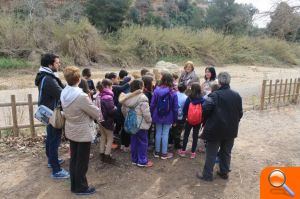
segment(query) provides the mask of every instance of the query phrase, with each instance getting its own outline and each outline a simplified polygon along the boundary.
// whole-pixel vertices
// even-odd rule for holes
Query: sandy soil
[[[300,67],[292,68],[275,68],[269,67],[249,66],[245,66],[233,65],[235,66],[216,67],[217,72],[228,71],[232,76],[232,82],[231,84],[232,88],[239,92],[243,98],[243,103],[246,110],[252,109],[259,105],[259,99],[262,81],[264,79],[298,78],[300,73]],[[37,101],[38,94],[37,89],[34,85],[34,79],[37,71],[30,70],[26,71],[20,70],[21,71],[7,72],[0,73],[0,102],[10,102],[10,95],[15,94],[17,101],[27,101],[27,94],[32,94],[35,101]],[[121,69],[105,67],[106,68],[93,69],[93,78],[95,83],[103,78],[105,73],[113,71],[116,72]],[[11,120],[6,119],[10,113],[8,108],[0,108],[0,115],[4,115],[6,117],[0,117],[0,126],[11,125]],[[19,120],[19,124],[25,124],[28,116],[27,107],[18,107]],[[200,77],[204,77],[204,72],[205,66],[196,67],[196,72]],[[128,70],[132,72],[140,70],[141,69],[134,68]],[[202,78],[200,82],[204,82]],[[62,74],[60,75],[63,80]]]
[[[113,155],[118,159],[119,166],[111,166],[102,164],[96,157],[91,160],[88,175],[89,182],[97,187],[97,194],[88,198],[104,198],[108,199],[131,198],[175,198],[194,199],[204,198],[208,199],[217,198],[243,198],[248,199],[259,198],[259,181],[260,171],[267,166],[291,166],[300,165],[300,106],[260,112],[258,111],[248,111],[242,120],[240,128],[239,136],[236,140],[233,151],[232,162],[232,171],[228,182],[216,177],[213,183],[204,183],[199,181],[195,176],[196,172],[202,169],[204,162],[204,154],[199,154],[195,160],[183,159],[176,156],[174,159],[165,161],[154,159],[155,167],[148,169],[141,169],[131,165],[128,154],[115,151]],[[0,198],[54,198],[58,199],[62,198],[77,198],[69,192],[70,184],[69,180],[55,181],[49,178],[50,170],[46,168],[46,160],[42,153],[37,157],[33,157],[29,154],[22,154],[7,150],[0,155]],[[61,150],[64,158],[67,158],[66,150]],[[96,151],[98,146],[93,146],[94,154],[97,155]],[[68,169],[68,161],[62,166]]]

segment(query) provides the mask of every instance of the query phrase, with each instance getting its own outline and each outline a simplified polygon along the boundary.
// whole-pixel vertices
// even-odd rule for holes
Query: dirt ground
[[[229,181],[225,181],[217,177],[210,183],[201,182],[195,176],[197,172],[202,170],[204,163],[204,154],[197,154],[197,158],[193,160],[177,157],[166,161],[155,159],[149,154],[150,159],[154,160],[154,167],[149,169],[138,168],[130,164],[130,155],[116,150],[113,154],[118,160],[118,166],[106,165],[100,162],[97,157],[98,146],[93,144],[92,149],[95,156],[90,163],[88,174],[89,183],[95,186],[97,190],[96,194],[87,198],[119,199],[124,198],[143,198],[147,199],[158,198],[208,199],[219,198],[232,199],[243,198],[248,199],[259,198],[259,179],[261,170],[267,166],[300,166],[300,105],[264,111],[263,112],[254,110],[246,111],[240,125],[239,137],[235,141],[232,157],[232,170]],[[40,148],[38,154],[16,152],[7,148],[4,144],[0,142],[0,198],[53,198],[78,198],[69,192],[71,182],[67,180],[55,181],[50,178],[50,171],[46,165],[46,159],[43,153],[44,148]],[[228,71],[232,74],[232,87],[240,92],[244,100],[244,106],[254,106],[259,95],[261,80],[265,78],[290,78],[299,75],[300,69],[296,68],[287,69],[249,66],[249,67],[230,66],[222,68],[217,68],[217,72]],[[14,89],[27,88],[20,90],[6,90],[0,91],[0,101],[6,99],[7,94],[16,93],[21,97],[30,92],[34,94],[36,89],[31,89],[32,85],[23,86],[16,80],[14,86],[9,87]],[[63,147],[60,151],[62,157],[68,160],[68,153]],[[32,79],[34,75],[30,74],[23,77]],[[62,167],[68,168],[68,161]],[[197,71],[202,73],[202,68]]]

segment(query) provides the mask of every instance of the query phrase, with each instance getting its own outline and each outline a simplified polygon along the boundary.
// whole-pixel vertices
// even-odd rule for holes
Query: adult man
[[[217,174],[223,179],[228,179],[228,174],[230,171],[231,151],[234,143],[234,139],[237,137],[239,124],[240,120],[243,116],[242,99],[238,93],[230,89],[230,84],[231,78],[227,72],[223,72],[218,75],[218,82],[220,86],[220,89],[214,92],[209,95],[207,100],[203,105],[203,115],[205,123],[203,132],[201,138],[207,141],[206,152],[206,159],[202,175],[198,172],[197,177],[206,181],[213,181],[213,170],[215,162],[217,155],[218,155],[220,161],[219,162],[220,172],[219,170]]]
[[[60,61],[58,56],[53,54],[46,54],[42,56],[41,62],[41,66],[35,80],[35,85],[38,86],[39,92],[39,105],[43,105],[47,107],[53,111],[59,102],[61,93],[64,86],[61,81],[56,75],[56,73],[60,66]],[[52,173],[51,177],[55,179],[60,179],[69,178],[69,173],[59,166],[65,161],[58,159],[58,149],[61,141],[62,129],[55,129],[50,123],[46,129],[47,133],[46,142],[46,154],[48,158],[48,168],[52,168]]]

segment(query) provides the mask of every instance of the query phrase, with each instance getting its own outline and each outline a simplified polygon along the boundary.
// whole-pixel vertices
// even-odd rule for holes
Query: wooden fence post
[[[31,137],[35,137],[35,131],[34,124],[33,109],[33,105],[32,94],[28,94],[28,101],[29,113],[29,117],[30,127]]]
[[[286,94],[287,90],[288,79],[286,79],[285,84],[284,90],[283,101],[285,106],[286,102],[286,98],[287,92]]]
[[[262,88],[261,95],[261,104],[260,109],[263,110],[264,108],[265,100],[265,96],[266,84],[267,80],[263,80]]]
[[[297,105],[298,101],[298,100],[300,92],[300,78],[298,78],[297,86],[296,93],[295,102]]]
[[[270,104],[271,103],[272,89],[272,80],[270,80],[269,89],[269,94],[268,103]]]
[[[273,100],[274,104],[276,102],[277,94],[277,87],[279,80],[276,80],[275,83],[275,87],[274,98],[274,102]]]
[[[290,79],[289,88],[289,93],[288,98],[290,104],[291,101],[291,95],[292,83],[292,79]]]
[[[280,83],[279,94],[277,104],[278,108],[279,107],[281,98],[282,90],[282,85],[283,81],[281,78]]]
[[[14,136],[19,136],[18,124],[17,117],[16,99],[15,95],[11,95],[11,102],[13,122],[13,128]]]

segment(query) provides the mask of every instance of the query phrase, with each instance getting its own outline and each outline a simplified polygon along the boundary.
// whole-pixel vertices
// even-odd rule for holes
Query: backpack
[[[188,109],[188,115],[187,120],[189,124],[194,126],[197,125],[201,124],[202,120],[202,106],[201,104],[197,104],[195,105],[191,102]]]
[[[141,124],[138,124],[137,115],[135,109],[137,106],[137,105],[134,107],[129,108],[129,110],[126,117],[125,116],[124,129],[128,134],[130,134],[134,135],[135,134],[139,131],[143,118],[142,119],[140,123]]]
[[[171,95],[168,91],[168,93],[160,97],[159,97],[157,105],[158,115],[162,117],[162,116],[166,116],[170,111],[171,108],[170,107]]]

